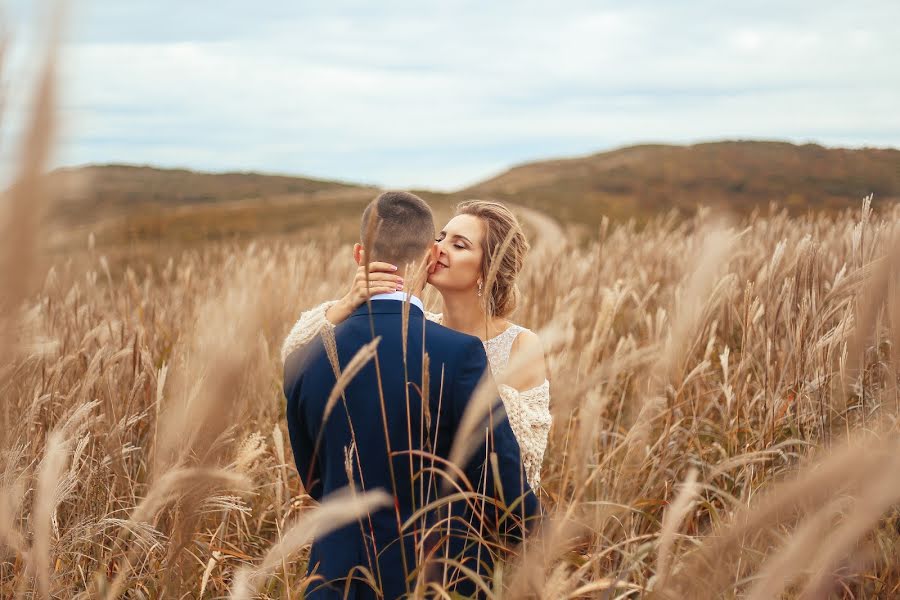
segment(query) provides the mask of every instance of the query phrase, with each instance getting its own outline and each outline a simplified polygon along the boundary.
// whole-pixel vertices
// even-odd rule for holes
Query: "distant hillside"
[[[230,173],[216,174],[123,165],[104,165],[56,170],[50,176],[56,187],[55,200],[47,215],[47,246],[56,253],[83,248],[90,233],[107,254],[113,248],[130,252],[155,253],[173,250],[180,245],[226,238],[249,239],[262,236],[334,236],[338,230],[342,238],[351,238],[357,230],[362,210],[380,191],[376,188],[346,183],[305,178],[253,173]],[[446,219],[451,214],[453,198],[445,194],[418,192],[431,204],[438,219]]]
[[[71,223],[84,223],[115,215],[121,215],[151,208],[170,208],[201,204],[218,204],[250,199],[263,199],[289,196],[306,197],[325,192],[372,190],[359,185],[306,178],[254,173],[206,173],[177,169],[163,169],[141,166],[119,165],[98,165],[57,170],[51,175],[57,182],[66,184],[60,186],[61,193],[51,215],[53,219]]]
[[[673,207],[691,213],[698,202],[723,207],[745,215],[755,208],[767,209],[771,200],[794,214],[804,214],[807,210],[857,208],[866,194],[875,193],[875,205],[900,198],[900,149],[831,149],[812,144],[798,145],[781,142],[728,141],[684,146],[670,145],[638,145],[578,158],[542,161],[518,166],[498,176],[461,191],[457,195],[513,201],[545,211],[563,221],[589,224],[598,223],[604,214],[613,219],[633,217],[643,219]]]
[[[900,199],[900,149],[829,149],[814,144],[796,145],[780,142],[731,141],[684,146],[668,145],[639,145],[579,158],[543,161],[518,166],[498,176],[453,194],[419,192],[434,208],[437,221],[445,222],[457,201],[473,197],[490,198],[534,208],[564,223],[584,225],[587,236],[605,215],[614,221],[634,217],[641,221],[674,207],[687,215],[700,203],[722,207],[740,214],[767,209],[771,201],[797,215],[810,210],[858,209],[864,195],[875,193],[875,207]],[[120,165],[107,165],[57,170],[52,176],[61,191],[47,218],[52,231],[47,243],[59,251],[82,246],[91,231],[100,245],[112,246],[159,245],[170,242],[192,243],[228,237],[250,238],[262,235],[332,235],[333,225],[352,236],[363,208],[379,190],[349,183],[257,173],[231,173],[215,174]]]

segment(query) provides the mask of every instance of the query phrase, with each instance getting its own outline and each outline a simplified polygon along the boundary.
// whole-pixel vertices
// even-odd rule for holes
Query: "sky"
[[[900,147],[900,1],[850,1],[569,1],[332,1],[328,2],[205,0],[70,0],[62,50],[61,133],[53,164],[130,163],[213,171],[250,170],[311,176],[400,188],[459,189],[526,161],[588,154],[637,143],[690,143],[723,139],[773,139],[851,147]],[[0,121],[0,156],[5,171],[13,165],[15,140],[30,112],[29,88],[39,61],[47,1],[0,0],[0,25],[11,41],[2,80],[6,113]]]

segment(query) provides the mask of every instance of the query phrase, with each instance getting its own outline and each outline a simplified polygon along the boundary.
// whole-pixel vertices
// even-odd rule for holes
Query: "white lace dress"
[[[549,408],[549,381],[545,379],[539,386],[521,392],[503,383],[498,386],[511,427],[519,443],[522,458],[529,484],[536,491],[540,485],[540,471],[546,447],[552,420]],[[282,363],[292,351],[310,341],[324,329],[331,329],[335,326],[326,318],[325,313],[337,301],[328,301],[302,313],[283,343],[281,351]],[[511,325],[504,332],[483,342],[494,379],[502,376],[509,362],[511,348],[517,335],[527,329],[518,325]],[[425,311],[426,318],[437,323],[442,323],[442,314]]]

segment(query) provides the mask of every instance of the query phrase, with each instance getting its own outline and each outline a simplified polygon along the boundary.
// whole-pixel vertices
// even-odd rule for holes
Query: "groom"
[[[354,599],[397,598],[409,593],[423,574],[424,558],[455,560],[485,579],[490,575],[492,546],[478,544],[481,538],[504,537],[507,544],[520,540],[538,512],[538,501],[526,481],[518,445],[505,415],[487,414],[476,431],[480,444],[461,467],[465,476],[453,484],[448,478],[450,451],[473,392],[484,375],[493,387],[483,344],[478,338],[426,321],[420,296],[425,278],[409,287],[407,329],[403,331],[404,292],[375,295],[335,329],[332,351],[328,351],[321,335],[289,355],[284,365],[284,391],[287,402],[286,414],[295,463],[306,491],[315,499],[326,503],[330,493],[350,485],[360,492],[381,488],[393,497],[393,508],[382,509],[314,541],[307,572],[314,576],[305,597],[317,599],[349,597]],[[354,245],[355,261],[383,261],[397,265],[408,286],[412,273],[405,273],[403,265],[433,264],[438,255],[432,211],[420,197],[406,192],[385,192],[373,200],[363,212],[360,238],[371,246]],[[342,372],[358,351],[378,337],[377,355],[357,373],[323,421],[327,400],[336,383],[334,356]],[[446,561],[437,560],[426,570],[429,578],[466,596],[476,594],[475,585]],[[441,507],[415,513],[448,491],[474,490],[483,495],[441,503]],[[495,392],[494,408],[502,404]],[[376,583],[383,597],[369,583]]]

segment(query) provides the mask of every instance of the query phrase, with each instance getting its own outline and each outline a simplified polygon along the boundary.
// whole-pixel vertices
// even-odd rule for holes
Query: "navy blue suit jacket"
[[[287,401],[286,414],[296,468],[308,493],[319,502],[348,485],[348,452],[354,487],[359,491],[381,488],[393,497],[394,505],[314,540],[307,573],[322,576],[308,588],[308,598],[344,598],[345,585],[351,599],[373,599],[379,596],[362,578],[359,566],[369,571],[387,599],[401,597],[414,587],[424,553],[457,559],[485,577],[493,565],[487,546],[473,545],[467,529],[490,539],[492,531],[508,540],[522,537],[539,513],[539,504],[526,479],[518,444],[506,418],[495,415],[482,422],[482,444],[463,467],[468,480],[490,499],[503,497],[507,506],[520,499],[514,517],[504,516],[501,508],[456,501],[446,509],[429,511],[401,532],[397,522],[405,523],[414,513],[449,489],[431,467],[443,468],[440,461],[416,452],[420,450],[446,460],[467,405],[481,377],[490,370],[481,340],[428,321],[418,307],[410,304],[405,354],[402,336],[402,301],[382,299],[362,306],[335,329],[337,356],[341,371],[363,345],[380,336],[377,354],[381,391],[375,360],[370,360],[349,384],[324,423],[322,414],[337,379],[321,336],[290,354],[284,366],[284,391]],[[423,400],[423,352],[428,354],[427,403]],[[476,592],[470,581],[462,581],[455,589],[468,596]],[[488,458],[496,452],[500,490]],[[434,530],[431,526],[441,519],[445,527]],[[382,396],[387,423],[382,417]]]

